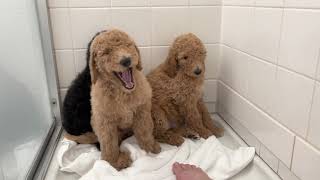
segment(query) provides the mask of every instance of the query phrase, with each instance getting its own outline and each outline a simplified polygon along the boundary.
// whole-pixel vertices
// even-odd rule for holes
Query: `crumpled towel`
[[[77,173],[81,176],[80,180],[103,180],[107,179],[118,180],[175,180],[175,176],[172,172],[172,166],[174,162],[187,163],[195,165],[203,169],[209,176],[215,180],[220,180],[227,179],[237,174],[249,164],[253,159],[255,155],[255,149],[252,147],[241,147],[236,150],[232,150],[222,145],[216,137],[213,136],[207,139],[194,140],[186,139],[184,143],[179,147],[173,146],[166,144],[161,144],[162,150],[160,154],[147,153],[139,147],[135,138],[131,137],[122,142],[121,147],[121,151],[130,151],[133,163],[130,167],[119,171],[115,169],[107,162],[100,159],[100,152],[94,145],[82,144],[78,144],[70,140],[64,139],[58,152],[58,162],[61,168],[61,171]]]

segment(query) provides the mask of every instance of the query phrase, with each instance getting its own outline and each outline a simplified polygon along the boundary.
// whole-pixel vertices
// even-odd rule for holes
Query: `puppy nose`
[[[122,58],[122,60],[120,62],[121,65],[125,67],[129,67],[131,64],[131,58],[129,57],[126,57]]]
[[[194,74],[199,75],[203,72],[202,71],[198,66],[197,68],[194,72]]]

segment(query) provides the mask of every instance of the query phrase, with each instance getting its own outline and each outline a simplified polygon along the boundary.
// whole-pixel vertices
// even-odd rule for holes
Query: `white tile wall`
[[[271,62],[276,64],[277,58],[279,42],[281,31],[282,13],[283,9],[271,8],[256,8],[254,11],[253,23],[250,35],[250,43],[249,52],[253,55]]]
[[[314,84],[313,80],[307,78],[292,72],[279,68],[278,70],[276,86],[276,97],[274,100],[275,116],[279,121],[292,130],[303,137],[306,137],[308,125],[309,115],[310,110],[312,101],[312,96]]]
[[[206,80],[204,84],[204,97],[203,97],[205,102],[215,102],[217,97],[217,81],[215,80]]]
[[[217,79],[218,77],[219,66],[220,56],[220,45],[216,44],[217,45],[206,45],[207,55],[207,57],[205,61],[206,63],[206,70],[205,75],[206,79]]]
[[[148,47],[140,47],[139,50],[140,50],[140,54],[142,61],[143,70],[144,74],[148,74],[151,70],[152,66],[152,58],[151,56],[152,48]]]
[[[158,65],[165,61],[169,52],[169,47],[167,46],[155,46],[157,47],[152,47],[152,56],[151,60],[152,58],[151,69],[152,69],[156,68]]]
[[[248,137],[239,129],[239,124],[260,142],[260,156],[284,180],[314,180],[319,179],[320,155],[320,116],[319,112],[320,102],[320,26],[319,22],[320,16],[319,1],[307,0],[223,0],[221,27],[221,42],[222,46],[218,86],[218,112],[247,142]]]
[[[70,85],[71,81],[75,78],[75,71],[74,60],[73,51],[71,50],[58,50],[60,51],[56,51],[55,56],[56,56],[56,60],[58,71],[58,76],[61,89],[62,88],[66,88]]]
[[[320,84],[318,81],[316,84],[313,101],[311,112],[311,117],[309,126],[309,130],[308,139],[309,141],[320,149],[320,110]]]
[[[290,7],[303,8],[320,8],[320,1],[316,0],[284,0],[285,4],[286,7]]]
[[[278,158],[274,155],[263,145],[261,145],[260,150],[260,156],[273,170],[277,172],[278,170],[279,162]]]
[[[123,7],[137,6],[141,7],[146,6],[148,6],[148,0],[112,0],[111,2],[113,7],[118,7],[116,6]]]
[[[167,45],[171,44],[176,36],[177,36],[190,31],[189,26],[190,21],[189,14],[189,9],[186,7],[172,8],[166,8],[160,7],[162,8],[152,8],[152,19],[153,17],[152,25],[152,45]]]
[[[139,46],[150,46],[151,44],[151,27],[150,29],[151,21],[151,8],[131,8],[127,9],[119,8],[115,8],[113,9],[112,10],[112,27],[114,27],[122,30],[127,32],[135,41]],[[128,22],[128,17],[130,17],[130,19]]]
[[[68,7],[68,1],[66,0],[48,0],[48,6],[53,8],[58,7]]]
[[[110,0],[69,0],[69,7],[110,7]]]
[[[287,9],[284,12],[284,16],[282,36],[280,45],[279,64],[311,77],[315,77],[316,70],[319,57],[320,41],[320,20],[320,11],[316,10]]]
[[[279,175],[283,180],[299,180],[298,176],[297,178],[296,176],[293,172],[292,173],[288,167],[286,167],[280,160],[279,165],[278,173]]]
[[[87,44],[96,33],[103,30],[107,29],[111,23],[111,12],[109,9],[101,8],[71,8],[70,10],[71,28],[72,30],[73,48],[87,48]]]
[[[148,0],[150,1],[150,5],[153,6],[187,6],[188,4],[188,0]]]
[[[221,5],[222,1],[221,3],[221,0],[189,0],[191,6],[192,5]]]
[[[62,8],[60,9],[50,9],[50,14],[52,29],[53,37],[54,39],[53,40],[55,49],[70,49],[74,46],[72,46],[72,40],[71,31],[70,24],[71,26],[69,15],[69,10],[67,9]]]
[[[74,50],[75,67],[75,69],[76,73],[78,73],[82,71],[86,65],[86,54],[87,50],[85,49],[81,49],[77,50]]]
[[[307,143],[303,140],[299,138],[296,139],[296,140],[294,153],[292,165],[292,170],[300,179],[305,180],[318,180],[320,176],[319,166],[320,162],[320,151],[312,147]]]
[[[204,43],[218,43],[220,39],[220,31],[221,11],[221,7],[216,6],[214,7],[191,7],[190,10],[190,21],[187,22],[192,24],[188,25],[191,26],[191,31],[195,33]]]

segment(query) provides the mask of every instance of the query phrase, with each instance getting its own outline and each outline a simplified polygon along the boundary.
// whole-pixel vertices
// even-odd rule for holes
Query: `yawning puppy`
[[[93,41],[90,47],[90,71],[92,84],[91,89],[91,94],[92,114],[91,123],[93,130],[97,136],[100,143],[101,153],[102,159],[107,161],[113,166],[118,169],[126,168],[131,164],[131,160],[129,154],[125,152],[120,152],[119,143],[121,136],[124,132],[132,130],[141,148],[149,152],[160,153],[160,145],[154,140],[153,133],[153,122],[151,116],[151,104],[152,90],[141,70],[142,70],[139,52],[133,40],[124,32],[117,30],[108,31],[100,33]]]
[[[207,138],[212,135],[221,135],[222,129],[215,126],[202,99],[205,68],[206,49],[200,40],[194,34],[188,34],[177,37],[170,49],[170,51],[166,61],[150,73],[147,77],[153,89],[152,108],[152,114],[155,126],[155,138],[161,142],[168,143],[174,145],[181,145],[184,141],[183,136],[186,137],[195,138],[199,135],[204,138]]]

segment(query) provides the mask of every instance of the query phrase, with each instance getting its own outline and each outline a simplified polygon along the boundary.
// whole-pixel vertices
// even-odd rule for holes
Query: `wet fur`
[[[205,67],[204,62],[206,55],[206,51],[204,46],[200,40],[194,34],[185,34],[176,38],[170,49],[169,54],[165,62],[160,65],[147,76],[153,90],[152,105],[152,115],[155,127],[154,134],[156,138],[159,142],[167,143],[173,145],[181,145],[184,141],[183,137],[195,138],[199,135],[204,138],[207,138],[212,135],[220,136],[222,134],[223,130],[214,125],[209,113],[202,98],[203,94],[203,88]],[[197,67],[201,69],[202,73],[198,76],[193,73],[196,68]]]

